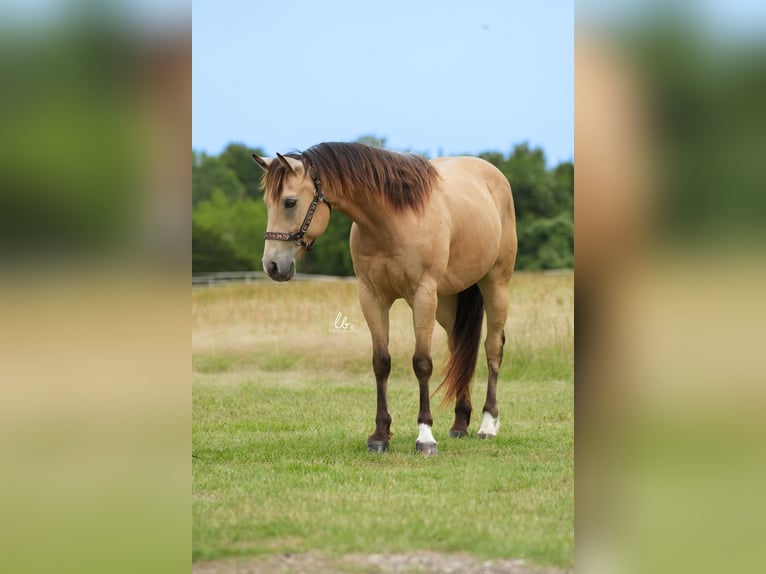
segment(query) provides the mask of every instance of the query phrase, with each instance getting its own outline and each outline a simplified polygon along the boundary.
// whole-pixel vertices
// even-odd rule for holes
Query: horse
[[[294,275],[296,262],[326,230],[333,208],[351,218],[350,248],[359,291],[358,298],[372,338],[372,365],[377,387],[377,406],[374,431],[366,441],[370,452],[388,451],[392,419],[387,406],[387,385],[391,367],[389,348],[389,311],[394,301],[403,298],[412,309],[415,340],[412,367],[419,386],[419,407],[416,452],[432,456],[438,454],[429,399],[443,389],[442,407],[454,403],[454,420],[449,437],[466,437],[472,413],[471,385],[476,365],[485,311],[487,319],[485,349],[488,368],[488,384],[478,437],[496,437],[499,425],[496,389],[505,341],[504,329],[509,305],[509,287],[517,252],[515,213],[511,187],[504,174],[488,162],[476,157],[444,157],[428,160],[417,155],[389,151],[357,143],[328,142],[318,144],[300,153],[276,154],[276,158],[252,157],[264,171],[262,182],[268,217],[262,268],[273,281],[289,281]],[[428,388],[433,369],[431,354],[432,336],[436,321],[447,331],[449,353],[444,379],[431,396]]]

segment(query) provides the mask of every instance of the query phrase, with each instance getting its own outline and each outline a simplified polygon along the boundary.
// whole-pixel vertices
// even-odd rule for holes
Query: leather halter
[[[332,207],[322,191],[321,183],[312,164],[310,167],[310,172],[314,186],[314,194],[310,205],[299,230],[293,233],[266,231],[264,235],[266,240],[294,241],[299,245],[305,247],[307,251],[311,251],[314,241],[306,243],[304,239],[305,234],[309,228],[314,215],[320,202],[324,202],[331,211]]]

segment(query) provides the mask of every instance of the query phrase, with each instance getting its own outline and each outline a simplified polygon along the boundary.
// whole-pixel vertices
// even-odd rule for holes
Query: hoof
[[[369,441],[367,447],[368,445],[368,451],[371,452],[383,453],[387,452],[388,448],[388,442],[378,441]]]
[[[451,430],[449,432],[449,437],[454,438],[462,438],[467,436],[467,431]]]
[[[495,438],[500,425],[498,417],[494,417],[488,412],[484,411],[483,414],[482,423],[477,433],[479,438],[486,439]]]
[[[421,454],[425,456],[437,456],[438,452],[437,443],[424,443],[416,442],[415,452]]]

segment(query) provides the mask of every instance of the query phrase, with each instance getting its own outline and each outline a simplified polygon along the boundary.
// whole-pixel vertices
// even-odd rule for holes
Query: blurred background
[[[2,551],[8,571],[169,571],[189,567],[189,286],[192,199],[188,148],[191,137],[191,11],[188,2],[116,2],[35,0],[0,5],[0,255],[1,379],[0,420]],[[577,567],[588,572],[707,572],[755,570],[763,561],[760,524],[764,509],[764,353],[766,240],[763,223],[766,134],[766,10],[756,2],[577,2],[575,139],[579,162],[575,196],[577,281]]]
[[[73,1],[38,0],[0,3],[0,326],[0,469],[1,548],[4,572],[169,572],[188,568],[190,472],[189,313],[190,173],[187,149],[191,138],[191,9],[187,2]]]
[[[766,229],[764,225],[766,134],[766,10],[761,2],[578,2],[575,61],[577,178],[576,191],[577,425],[577,568],[589,572],[699,572],[750,571],[762,567],[764,556],[759,531],[766,504],[760,488],[766,477],[763,421],[766,369],[764,354]]]

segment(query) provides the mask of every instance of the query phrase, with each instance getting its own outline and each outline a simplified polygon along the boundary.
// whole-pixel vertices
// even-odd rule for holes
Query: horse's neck
[[[333,207],[354,221],[362,234],[380,241],[391,241],[397,236],[397,218],[393,217],[390,211],[375,201],[356,201],[352,197],[334,201],[330,200]]]

